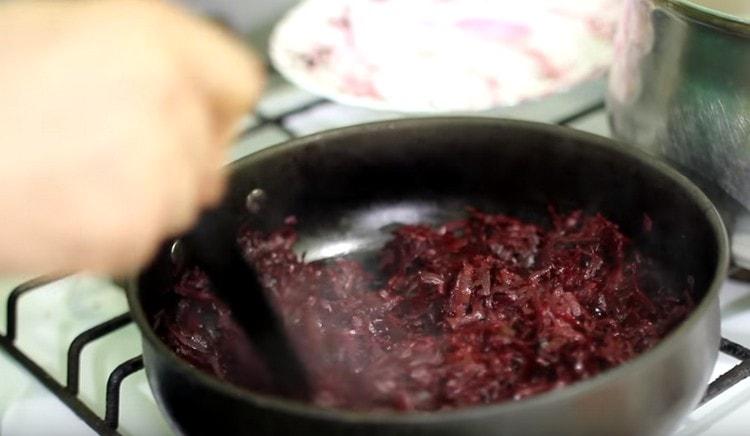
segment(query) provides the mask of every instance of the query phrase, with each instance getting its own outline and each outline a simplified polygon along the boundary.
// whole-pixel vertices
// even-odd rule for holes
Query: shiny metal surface
[[[651,153],[664,158],[694,179],[720,207],[730,227],[734,218],[750,209],[750,20],[742,15],[732,15],[726,11],[745,11],[746,5],[728,0],[701,1],[706,5],[725,10],[721,11],[699,5],[700,0],[626,0],[616,40],[616,54],[611,73],[607,100],[612,130],[617,137],[640,146]]]

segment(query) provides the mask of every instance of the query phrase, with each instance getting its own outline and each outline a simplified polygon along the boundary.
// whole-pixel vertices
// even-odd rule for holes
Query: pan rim
[[[700,24],[710,26],[735,35],[750,36],[750,19],[735,15],[705,6],[699,4],[692,0],[650,0],[655,4],[663,6],[668,9],[694,21]]]
[[[323,408],[310,404],[271,395],[256,393],[221,380],[190,365],[181,359],[159,339],[148,321],[138,295],[138,276],[131,277],[127,292],[130,311],[144,339],[173,366],[186,373],[195,381],[223,394],[261,408],[273,409],[296,415],[318,419],[361,424],[419,425],[478,418],[499,414],[511,414],[518,410],[555,403],[617,381],[667,355],[678,345],[679,337],[684,336],[710,312],[718,300],[718,292],[727,274],[729,262],[729,244],[726,229],[716,208],[704,193],[691,181],[672,167],[636,148],[616,140],[566,127],[544,123],[479,116],[444,117],[440,116],[374,122],[324,131],[287,141],[251,154],[231,164],[230,169],[250,160],[262,159],[300,147],[326,137],[396,129],[427,128],[443,125],[459,125],[463,128],[475,125],[550,133],[563,139],[570,139],[587,145],[621,154],[670,179],[701,209],[716,238],[718,253],[713,278],[699,304],[685,320],[650,350],[626,362],[593,377],[520,400],[484,405],[469,406],[453,410],[426,412],[403,412],[389,411],[367,412]]]

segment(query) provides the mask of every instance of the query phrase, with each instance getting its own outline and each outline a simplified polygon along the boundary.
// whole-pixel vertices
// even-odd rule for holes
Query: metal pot
[[[705,190],[719,207],[733,233],[750,233],[750,225],[744,224],[735,230],[734,221],[750,210],[750,7],[745,0],[625,0],[625,8],[616,38],[615,56],[609,79],[608,106],[612,130],[617,137],[634,144],[678,167]],[[746,253],[736,250],[734,259],[750,268],[750,244]],[[747,18],[712,9],[707,6],[746,13]]]
[[[164,303],[161,299],[177,271],[166,248],[127,291],[133,315],[143,335],[143,354],[148,378],[159,404],[177,430],[187,434],[418,435],[639,435],[664,434],[695,406],[705,388],[717,354],[719,339],[718,291],[727,269],[727,239],[719,216],[709,200],[693,184],[670,167],[612,140],[556,126],[485,118],[440,118],[393,121],[345,128],[297,139],[246,157],[234,165],[229,194],[223,207],[245,212],[248,199],[255,210],[258,188],[266,193],[266,202],[253,218],[255,225],[273,229],[290,213],[299,217],[300,243],[309,251],[329,251],[344,241],[357,252],[382,242],[379,229],[392,222],[439,221],[463,212],[465,205],[474,205],[488,211],[512,213],[530,219],[543,217],[550,202],[565,210],[576,208],[601,212],[620,225],[642,251],[655,258],[664,267],[665,279],[693,278],[696,309],[677,329],[646,354],[589,380],[520,401],[432,413],[366,413],[324,409],[288,400],[249,392],[219,380],[184,363],[163,344],[151,328],[152,316]],[[644,213],[653,219],[652,231],[643,232]]]

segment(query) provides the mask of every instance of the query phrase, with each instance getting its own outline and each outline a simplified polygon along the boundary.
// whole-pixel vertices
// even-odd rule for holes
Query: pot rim
[[[746,36],[750,36],[750,18],[745,18],[695,3],[693,0],[650,0],[653,2],[692,20],[727,32]]]
[[[633,359],[586,380],[520,400],[466,407],[453,410],[433,412],[401,412],[389,411],[367,412],[323,408],[310,404],[271,395],[256,393],[221,380],[194,367],[181,359],[160,340],[153,330],[138,297],[138,276],[131,277],[126,291],[131,314],[146,341],[173,366],[192,377],[195,381],[223,394],[254,405],[260,408],[276,409],[287,413],[321,419],[353,423],[430,424],[465,419],[475,419],[499,413],[511,413],[520,409],[554,403],[590,390],[600,389],[648,366],[649,362],[663,358],[679,346],[679,337],[686,334],[710,312],[718,299],[718,292],[728,271],[729,259],[728,236],[717,209],[700,189],[675,169],[640,150],[616,140],[553,124],[475,116],[465,117],[427,117],[375,122],[329,130],[290,140],[251,154],[231,164],[230,168],[243,162],[263,158],[308,144],[329,136],[342,136],[403,128],[429,128],[444,125],[460,126],[464,128],[477,125],[540,131],[581,142],[627,156],[671,179],[700,207],[715,235],[718,251],[718,258],[713,278],[701,302],[685,320],[650,350]]]

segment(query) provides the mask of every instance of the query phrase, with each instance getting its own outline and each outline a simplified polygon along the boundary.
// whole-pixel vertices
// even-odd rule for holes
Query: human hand
[[[7,272],[35,272],[85,270],[116,273],[129,272],[148,261],[161,241],[188,228],[202,208],[219,201],[225,184],[223,147],[231,140],[236,121],[250,110],[260,94],[263,82],[262,65],[239,43],[217,28],[162,2],[142,0],[84,0],[72,2],[43,1],[7,1],[0,4],[0,145],[0,270]]]

